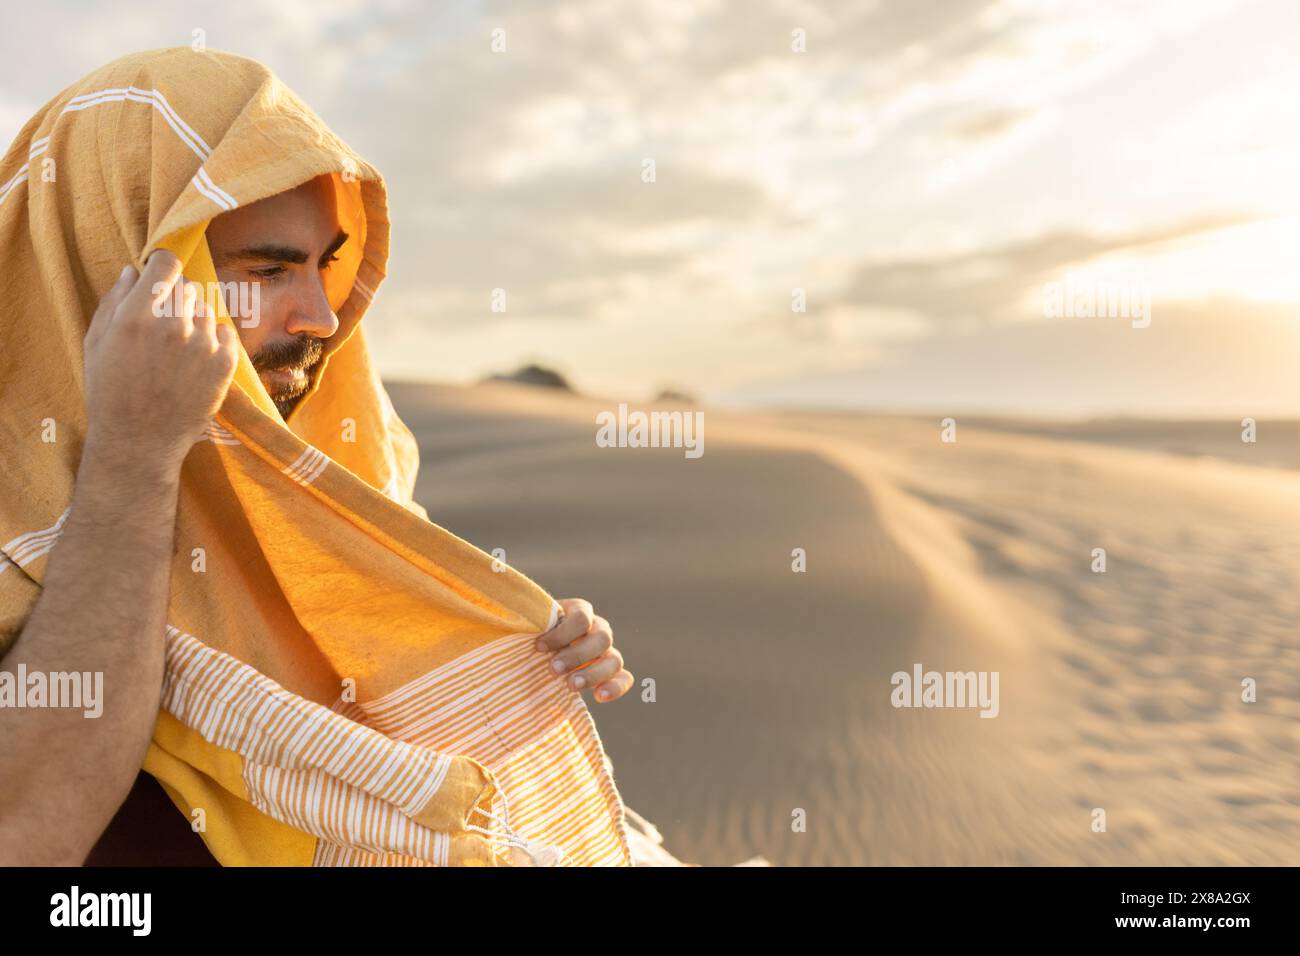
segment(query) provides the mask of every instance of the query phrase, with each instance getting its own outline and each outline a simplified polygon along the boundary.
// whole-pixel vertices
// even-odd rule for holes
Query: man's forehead
[[[216,217],[209,225],[207,233],[211,244],[224,245],[236,241],[242,242],[255,235],[260,241],[266,240],[329,243],[340,230],[334,192],[327,175],[306,182],[294,188]]]

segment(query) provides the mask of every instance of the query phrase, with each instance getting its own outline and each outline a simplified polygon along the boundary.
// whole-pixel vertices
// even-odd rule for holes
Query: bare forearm
[[[86,718],[83,708],[0,709],[0,864],[80,864],[129,791],[143,761],[158,713],[163,669],[165,621],[180,469],[131,460],[129,451],[87,445],[79,471],[71,510],[58,544],[51,552],[42,593],[19,638],[0,664],[0,670],[15,674],[22,663],[28,673],[77,672],[102,675],[101,716]]]

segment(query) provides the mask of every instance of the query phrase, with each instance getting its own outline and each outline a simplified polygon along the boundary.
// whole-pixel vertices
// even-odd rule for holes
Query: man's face
[[[311,386],[319,369],[324,343],[340,327],[326,294],[325,279],[335,254],[348,239],[339,225],[330,178],[320,177],[294,189],[219,216],[208,225],[207,237],[218,277],[241,341],[271,398],[285,419]],[[227,283],[257,284],[258,321],[249,327],[242,327],[250,320]],[[244,285],[243,302],[249,302],[251,285]]]

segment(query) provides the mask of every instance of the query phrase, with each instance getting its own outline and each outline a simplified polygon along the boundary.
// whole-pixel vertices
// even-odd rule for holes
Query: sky
[[[8,18],[0,43],[0,140],[7,144],[34,110],[80,76],[126,52],[193,42],[262,60],[386,178],[394,226],[389,276],[364,321],[384,377],[464,383],[532,361],[561,371],[583,392],[637,402],[669,387],[717,404],[772,404],[1038,415],[1263,416],[1300,414],[1300,109],[1300,6],[1288,0],[1032,0],[914,0],[814,3],[791,0],[450,3],[289,1],[273,4],[40,3]],[[493,289],[505,289],[505,311],[493,311]],[[1143,303],[1140,322],[1116,304]]]

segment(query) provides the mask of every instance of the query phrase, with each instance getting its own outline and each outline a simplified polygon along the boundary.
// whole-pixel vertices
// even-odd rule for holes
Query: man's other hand
[[[553,655],[552,670],[563,678],[574,690],[594,689],[595,699],[600,702],[612,701],[624,695],[634,685],[633,675],[623,668],[623,656],[613,645],[612,628],[607,620],[595,614],[591,604],[584,599],[564,599],[559,602],[562,610],[561,618],[553,628],[539,636],[536,643],[538,651]]]

